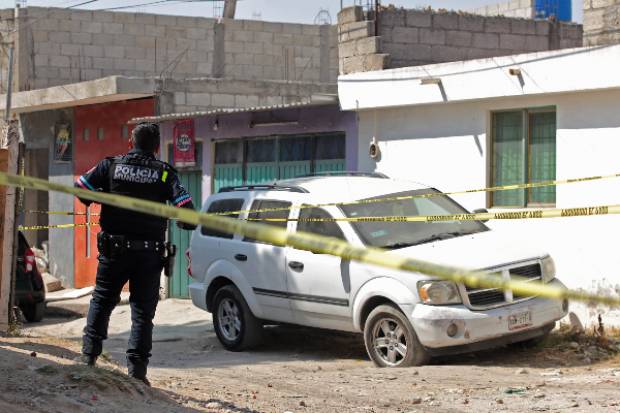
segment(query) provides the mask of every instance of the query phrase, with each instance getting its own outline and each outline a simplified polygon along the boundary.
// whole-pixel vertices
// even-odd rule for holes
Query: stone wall
[[[207,18],[131,13],[30,7],[21,10],[23,28],[20,32],[26,31],[31,41],[21,41],[19,46],[23,56],[29,56],[30,81],[21,89],[46,87],[94,79],[111,75],[183,78],[204,76],[322,82],[335,82],[337,74],[337,39],[335,26],[324,26],[226,19],[221,22]],[[0,11],[1,17],[6,11]]]
[[[583,18],[584,34],[584,45],[588,46],[614,44],[620,43],[620,0],[583,0],[584,12]]]
[[[513,0],[505,2],[487,5],[473,9],[471,13],[484,16],[499,16],[519,18],[533,19],[536,13],[535,0]]]
[[[345,8],[339,15],[339,29],[340,73],[346,73],[455,61],[582,46],[582,26],[574,23],[557,23],[548,21],[500,17],[488,17],[456,12],[438,12],[430,10],[410,10],[390,8],[380,10],[378,23],[379,35],[375,36],[374,22],[366,21],[361,8]]]

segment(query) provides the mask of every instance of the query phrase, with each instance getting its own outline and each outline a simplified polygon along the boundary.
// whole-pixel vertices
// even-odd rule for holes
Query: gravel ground
[[[275,327],[267,329],[265,345],[251,352],[231,353],[223,350],[216,339],[209,315],[194,308],[187,301],[167,300],[161,303],[156,321],[150,376],[154,389],[149,389],[123,375],[124,351],[129,323],[129,307],[119,306],[113,316],[103,369],[87,370],[87,375],[70,361],[79,352],[79,336],[85,320],[52,319],[23,329],[24,337],[0,339],[0,375],[9,378],[0,383],[0,411],[23,411],[104,412],[110,411],[155,412],[413,412],[517,412],[538,411],[561,412],[620,412],[620,360],[617,342],[590,335],[577,337],[557,332],[542,346],[531,348],[508,347],[486,352],[436,359],[431,366],[405,369],[381,369],[374,367],[365,354],[361,336],[294,327]],[[39,369],[48,364],[54,367],[49,371]],[[29,357],[32,350],[37,351],[38,357]],[[11,410],[3,409],[2,403],[12,406]],[[77,372],[78,381],[70,379]]]

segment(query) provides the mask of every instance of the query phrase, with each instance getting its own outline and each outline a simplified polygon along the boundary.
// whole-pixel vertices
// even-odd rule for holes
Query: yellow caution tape
[[[246,213],[258,213],[284,211],[294,209],[318,208],[322,207],[354,205],[379,203],[384,202],[390,202],[423,198],[429,198],[443,196],[461,195],[475,193],[537,188],[551,186],[616,178],[620,178],[620,172],[615,174],[594,176],[559,180],[551,180],[532,183],[507,185],[449,192],[433,192],[425,194],[408,195],[404,196],[384,197],[360,200],[309,205],[301,205],[253,210],[246,210],[230,211],[215,213],[211,213],[208,215],[240,215]]]
[[[79,227],[94,226],[98,226],[100,223],[85,223],[83,224],[62,224],[42,226],[18,226],[18,230],[23,231],[33,231],[51,229],[63,229]]]
[[[248,222],[232,218],[220,217],[149,201],[123,196],[85,190],[63,185],[32,177],[24,177],[0,172],[0,185],[14,186],[37,190],[62,192],[103,204],[108,204],[138,212],[169,218],[223,232],[240,234],[246,237],[279,246],[289,246],[297,249],[337,256],[347,260],[353,260],[396,270],[416,272],[466,285],[475,288],[494,288],[513,291],[516,296],[538,296],[556,300],[565,299],[604,304],[612,306],[620,306],[620,297],[587,293],[582,291],[563,289],[538,282],[529,282],[522,278],[507,280],[486,272],[469,270],[401,256],[395,253],[376,248],[359,247],[334,238],[299,232],[290,233],[283,229],[273,226]]]
[[[475,213],[467,214],[435,215],[403,216],[371,216],[336,218],[247,218],[248,221],[285,222],[289,221],[306,222],[389,222],[393,223],[412,222],[432,222],[465,221],[508,220],[540,219],[545,218],[558,218],[620,214],[620,205],[606,205],[600,206],[554,209],[543,209],[519,211]]]
[[[37,214],[59,215],[83,216],[89,215],[92,216],[98,216],[101,214],[95,213],[88,214],[86,213],[77,213],[69,211],[58,211],[36,210],[25,210],[24,213]]]

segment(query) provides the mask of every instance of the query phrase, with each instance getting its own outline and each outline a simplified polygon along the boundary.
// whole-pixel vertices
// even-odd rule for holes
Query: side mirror
[[[482,213],[488,213],[489,211],[485,208],[481,208],[471,211],[475,214]],[[489,221],[488,219],[486,220],[480,220],[480,221],[485,223]]]

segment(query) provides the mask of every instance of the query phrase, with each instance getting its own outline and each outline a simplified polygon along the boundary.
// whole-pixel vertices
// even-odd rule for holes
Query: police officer
[[[129,375],[149,385],[146,375],[152,344],[153,321],[159,296],[160,276],[164,264],[166,219],[104,204],[101,210],[100,221],[101,231],[98,235],[99,262],[94,290],[84,331],[81,362],[93,366],[102,351],[102,342],[107,336],[110,314],[119,301],[122,288],[129,281],[132,326],[126,355]],[[178,207],[193,209],[192,197],[182,186],[174,169],[168,164],[156,159],[160,140],[159,127],[155,124],[141,123],[134,128],[131,138],[132,149],[125,155],[105,159],[77,180],[75,185],[84,189],[129,196],[161,203],[169,202]],[[193,225],[177,223],[183,229],[195,229]],[[91,201],[81,200],[88,206]]]

